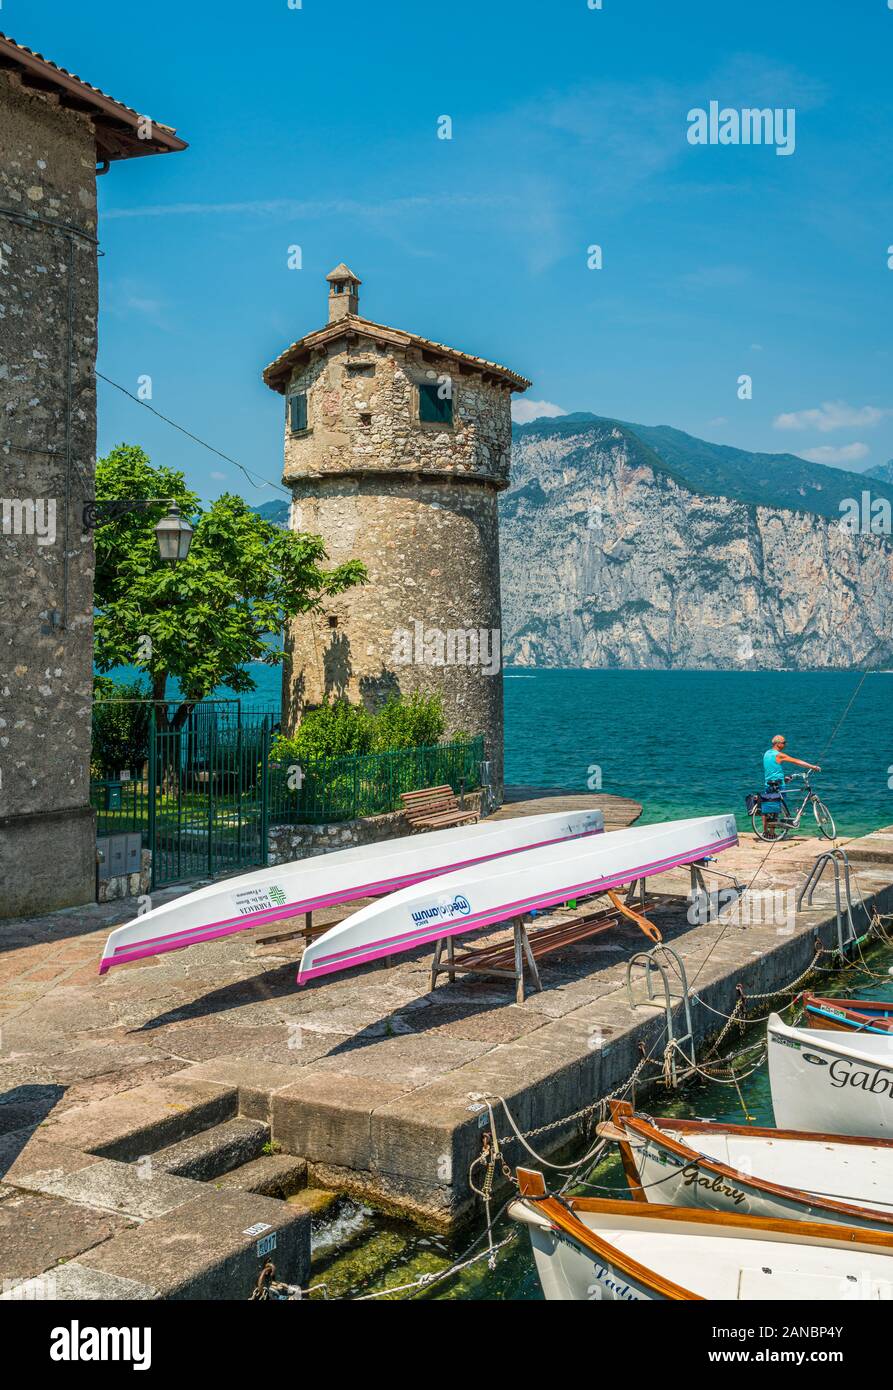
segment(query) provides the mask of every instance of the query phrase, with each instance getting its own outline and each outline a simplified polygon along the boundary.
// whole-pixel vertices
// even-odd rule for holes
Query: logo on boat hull
[[[231,895],[231,900],[239,915],[249,916],[283,906],[288,900],[288,896],[285,890],[278,884],[272,884],[265,887],[254,887],[241,890]]]
[[[711,1177],[702,1173],[699,1166],[696,1162],[690,1162],[682,1170],[683,1187],[695,1186],[728,1198],[737,1206],[747,1201],[747,1194],[740,1189],[722,1180],[720,1176]]]
[[[471,911],[470,904],[465,896],[458,894],[448,903],[441,903],[411,912],[411,917],[416,924],[421,926],[434,921],[451,919],[469,915]]]

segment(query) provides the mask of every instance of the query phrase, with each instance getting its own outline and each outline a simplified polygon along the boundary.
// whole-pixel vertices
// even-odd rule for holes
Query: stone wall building
[[[376,709],[392,691],[437,691],[443,696],[448,732],[484,733],[496,797],[502,792],[503,734],[498,495],[509,483],[512,392],[525,390],[530,382],[505,367],[359,316],[359,278],[342,264],[329,274],[329,323],[288,347],[264,372],[266,384],[286,397],[284,482],[292,489],[291,527],[323,536],[331,564],[360,558],[368,568],[369,582],[328,601],[323,611],[297,617],[289,628],[283,683],[284,727],[295,728],[304,709],[341,694]]]
[[[95,360],[97,344],[97,178],[113,161],[186,148],[170,128],[159,125],[0,34],[0,493],[0,918],[87,902],[95,898],[95,828],[89,798],[92,686],[93,547],[81,524],[85,500],[92,499],[96,440]]]

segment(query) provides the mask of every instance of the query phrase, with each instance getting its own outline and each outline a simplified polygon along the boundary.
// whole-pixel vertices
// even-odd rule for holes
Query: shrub
[[[282,763],[404,748],[433,746],[439,744],[445,725],[441,697],[416,691],[408,697],[393,693],[377,715],[372,715],[361,705],[353,705],[343,698],[308,711],[294,737],[276,734],[271,745],[271,761]]]
[[[273,762],[280,762],[369,752],[373,743],[373,718],[363,706],[350,704],[345,698],[311,709],[305,714],[295,735],[289,738],[281,734],[276,735],[270,747]]]
[[[441,696],[434,694],[426,695],[420,691],[416,691],[407,697],[400,694],[392,694],[374,719],[374,749],[378,751],[409,747],[422,747],[436,745],[443,735],[445,723]]]

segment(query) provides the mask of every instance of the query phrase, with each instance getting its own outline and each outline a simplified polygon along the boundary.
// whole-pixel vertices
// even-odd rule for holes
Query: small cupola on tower
[[[329,323],[335,322],[349,315],[358,315],[360,279],[342,262],[325,277],[329,283]]]

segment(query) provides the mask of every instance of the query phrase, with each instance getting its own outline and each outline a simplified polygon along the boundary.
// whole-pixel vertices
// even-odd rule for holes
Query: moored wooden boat
[[[803,1301],[868,1301],[893,1299],[893,1233],[870,1230],[848,1232],[818,1222],[775,1219],[637,1202],[549,1196],[541,1173],[518,1169],[519,1197],[510,1205],[509,1216],[527,1226],[545,1299],[567,1301],[741,1301],[764,1300]]]
[[[771,1014],[767,1026],[768,1064],[774,1116],[778,1127],[840,1135],[893,1138],[893,1036],[791,1027],[783,1023],[777,1014]]]
[[[605,1136],[617,1140],[632,1198],[636,1201],[687,1206],[712,1211],[727,1211],[772,1218],[819,1221],[855,1228],[893,1231],[893,1141],[740,1125],[696,1119],[654,1118],[635,1112],[629,1103],[614,1101],[611,1107],[611,1121],[600,1129]]]
[[[824,1030],[838,1030],[885,1034],[893,1033],[893,1001],[831,998],[816,995],[805,991],[799,998],[804,1012],[803,1020],[807,1027]]]

